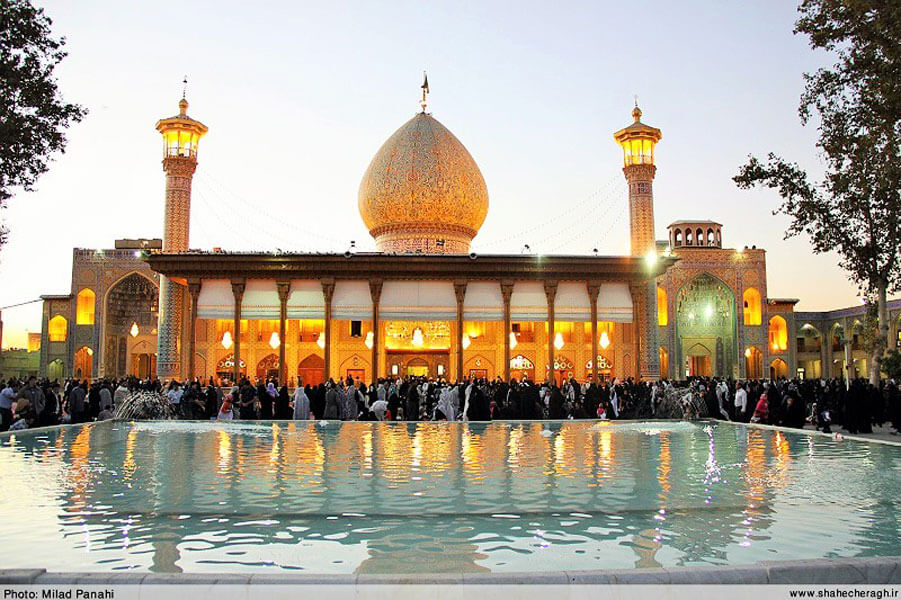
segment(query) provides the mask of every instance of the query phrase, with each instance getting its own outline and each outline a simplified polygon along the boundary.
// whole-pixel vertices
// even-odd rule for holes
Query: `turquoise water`
[[[377,573],[536,571],[749,563],[764,560],[901,554],[901,447],[750,428],[724,423],[444,423],[107,423],[0,435],[0,564],[3,568],[42,567],[52,571],[258,572]]]

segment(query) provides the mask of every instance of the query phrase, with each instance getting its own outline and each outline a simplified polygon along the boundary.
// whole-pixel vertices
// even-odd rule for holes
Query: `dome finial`
[[[636,123],[640,123],[640,117],[642,116],[642,112],[638,105],[638,98],[637,93],[634,97],[634,108],[632,112],[632,115]]]
[[[188,103],[186,99],[187,76],[185,74],[183,81],[183,92],[181,100],[179,102],[180,116],[186,116],[186,112],[188,107]]]
[[[420,102],[422,113],[426,113],[427,99],[427,95],[430,91],[426,72],[424,70],[424,80],[421,86],[422,92],[422,98]]]

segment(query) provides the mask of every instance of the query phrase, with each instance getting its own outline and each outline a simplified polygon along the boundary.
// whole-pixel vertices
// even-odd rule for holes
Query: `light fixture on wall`
[[[280,340],[278,332],[273,331],[271,335],[269,340],[269,344],[272,349],[277,349],[280,345]]]
[[[130,334],[132,337],[136,337],[139,335],[140,331],[138,326],[136,322],[135,321],[130,329]]]
[[[599,343],[600,347],[605,350],[610,346],[610,340],[607,332],[603,331],[600,336]]]
[[[561,350],[565,345],[562,334],[559,332],[557,332],[553,344],[557,350]]]
[[[320,332],[320,333],[317,340],[317,345],[322,349],[326,348],[325,347],[325,336],[324,332]]]
[[[87,349],[86,347],[86,351],[89,356],[93,356],[94,352],[92,348],[88,347]]]
[[[445,374],[444,365],[442,364],[438,364],[437,367],[437,373],[439,376],[443,376]]]
[[[748,358],[751,356],[751,352],[750,348],[747,348],[744,353],[745,357],[749,357]]]
[[[509,337],[509,346],[511,350],[515,348],[518,344],[518,341],[515,332],[510,332]]]
[[[412,337],[412,345],[420,347],[424,344],[424,339],[423,332],[421,328],[417,327],[413,332]]]
[[[397,376],[399,371],[399,368],[397,364],[393,364],[392,366],[391,364],[391,373],[393,376]]]
[[[226,330],[223,335],[221,342],[221,344],[226,350],[231,348],[233,344],[233,340],[230,331]]]
[[[365,340],[365,344],[367,348],[371,350],[373,348],[374,342],[374,335],[373,331],[369,331],[366,335]]]
[[[469,335],[468,334],[464,334],[462,338],[462,347],[464,350],[468,349],[471,344],[471,340]]]

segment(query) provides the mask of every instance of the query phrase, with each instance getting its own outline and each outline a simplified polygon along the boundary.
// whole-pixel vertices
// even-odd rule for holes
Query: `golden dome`
[[[488,211],[488,194],[484,179],[475,161],[460,141],[446,128],[429,114],[423,112],[416,115],[396,131],[375,154],[361,181],[358,197],[359,209],[364,222],[381,252],[468,253],[470,244],[484,221]]]

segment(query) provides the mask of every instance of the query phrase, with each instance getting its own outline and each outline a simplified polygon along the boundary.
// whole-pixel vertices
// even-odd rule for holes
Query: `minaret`
[[[657,258],[653,209],[653,181],[656,171],[654,160],[654,147],[662,137],[661,130],[641,123],[642,112],[636,101],[632,114],[635,123],[614,133],[614,138],[624,151],[624,166],[623,171],[629,186],[630,242],[631,255],[645,257],[651,265]],[[639,374],[642,379],[656,379],[660,377],[657,321],[656,282],[654,277],[649,277],[634,293],[635,312],[638,322],[639,352]]]
[[[157,121],[156,128],[162,135],[164,142],[163,168],[166,175],[163,252],[174,253],[186,251],[189,247],[190,204],[192,179],[197,163],[198,140],[208,131],[207,127],[187,115],[188,103],[184,96],[179,102],[179,115]],[[159,295],[158,347],[157,374],[158,378],[181,378],[181,367],[179,338],[182,323],[184,288],[167,277],[161,277]]]
[[[656,172],[654,161],[654,149],[656,144],[662,137],[661,130],[641,123],[642,112],[636,103],[632,115],[634,119],[633,124],[615,133],[614,138],[624,150],[624,166],[623,171],[629,185],[630,231],[631,252],[632,256],[647,256],[652,252],[656,252],[656,245],[654,227],[652,183]]]

